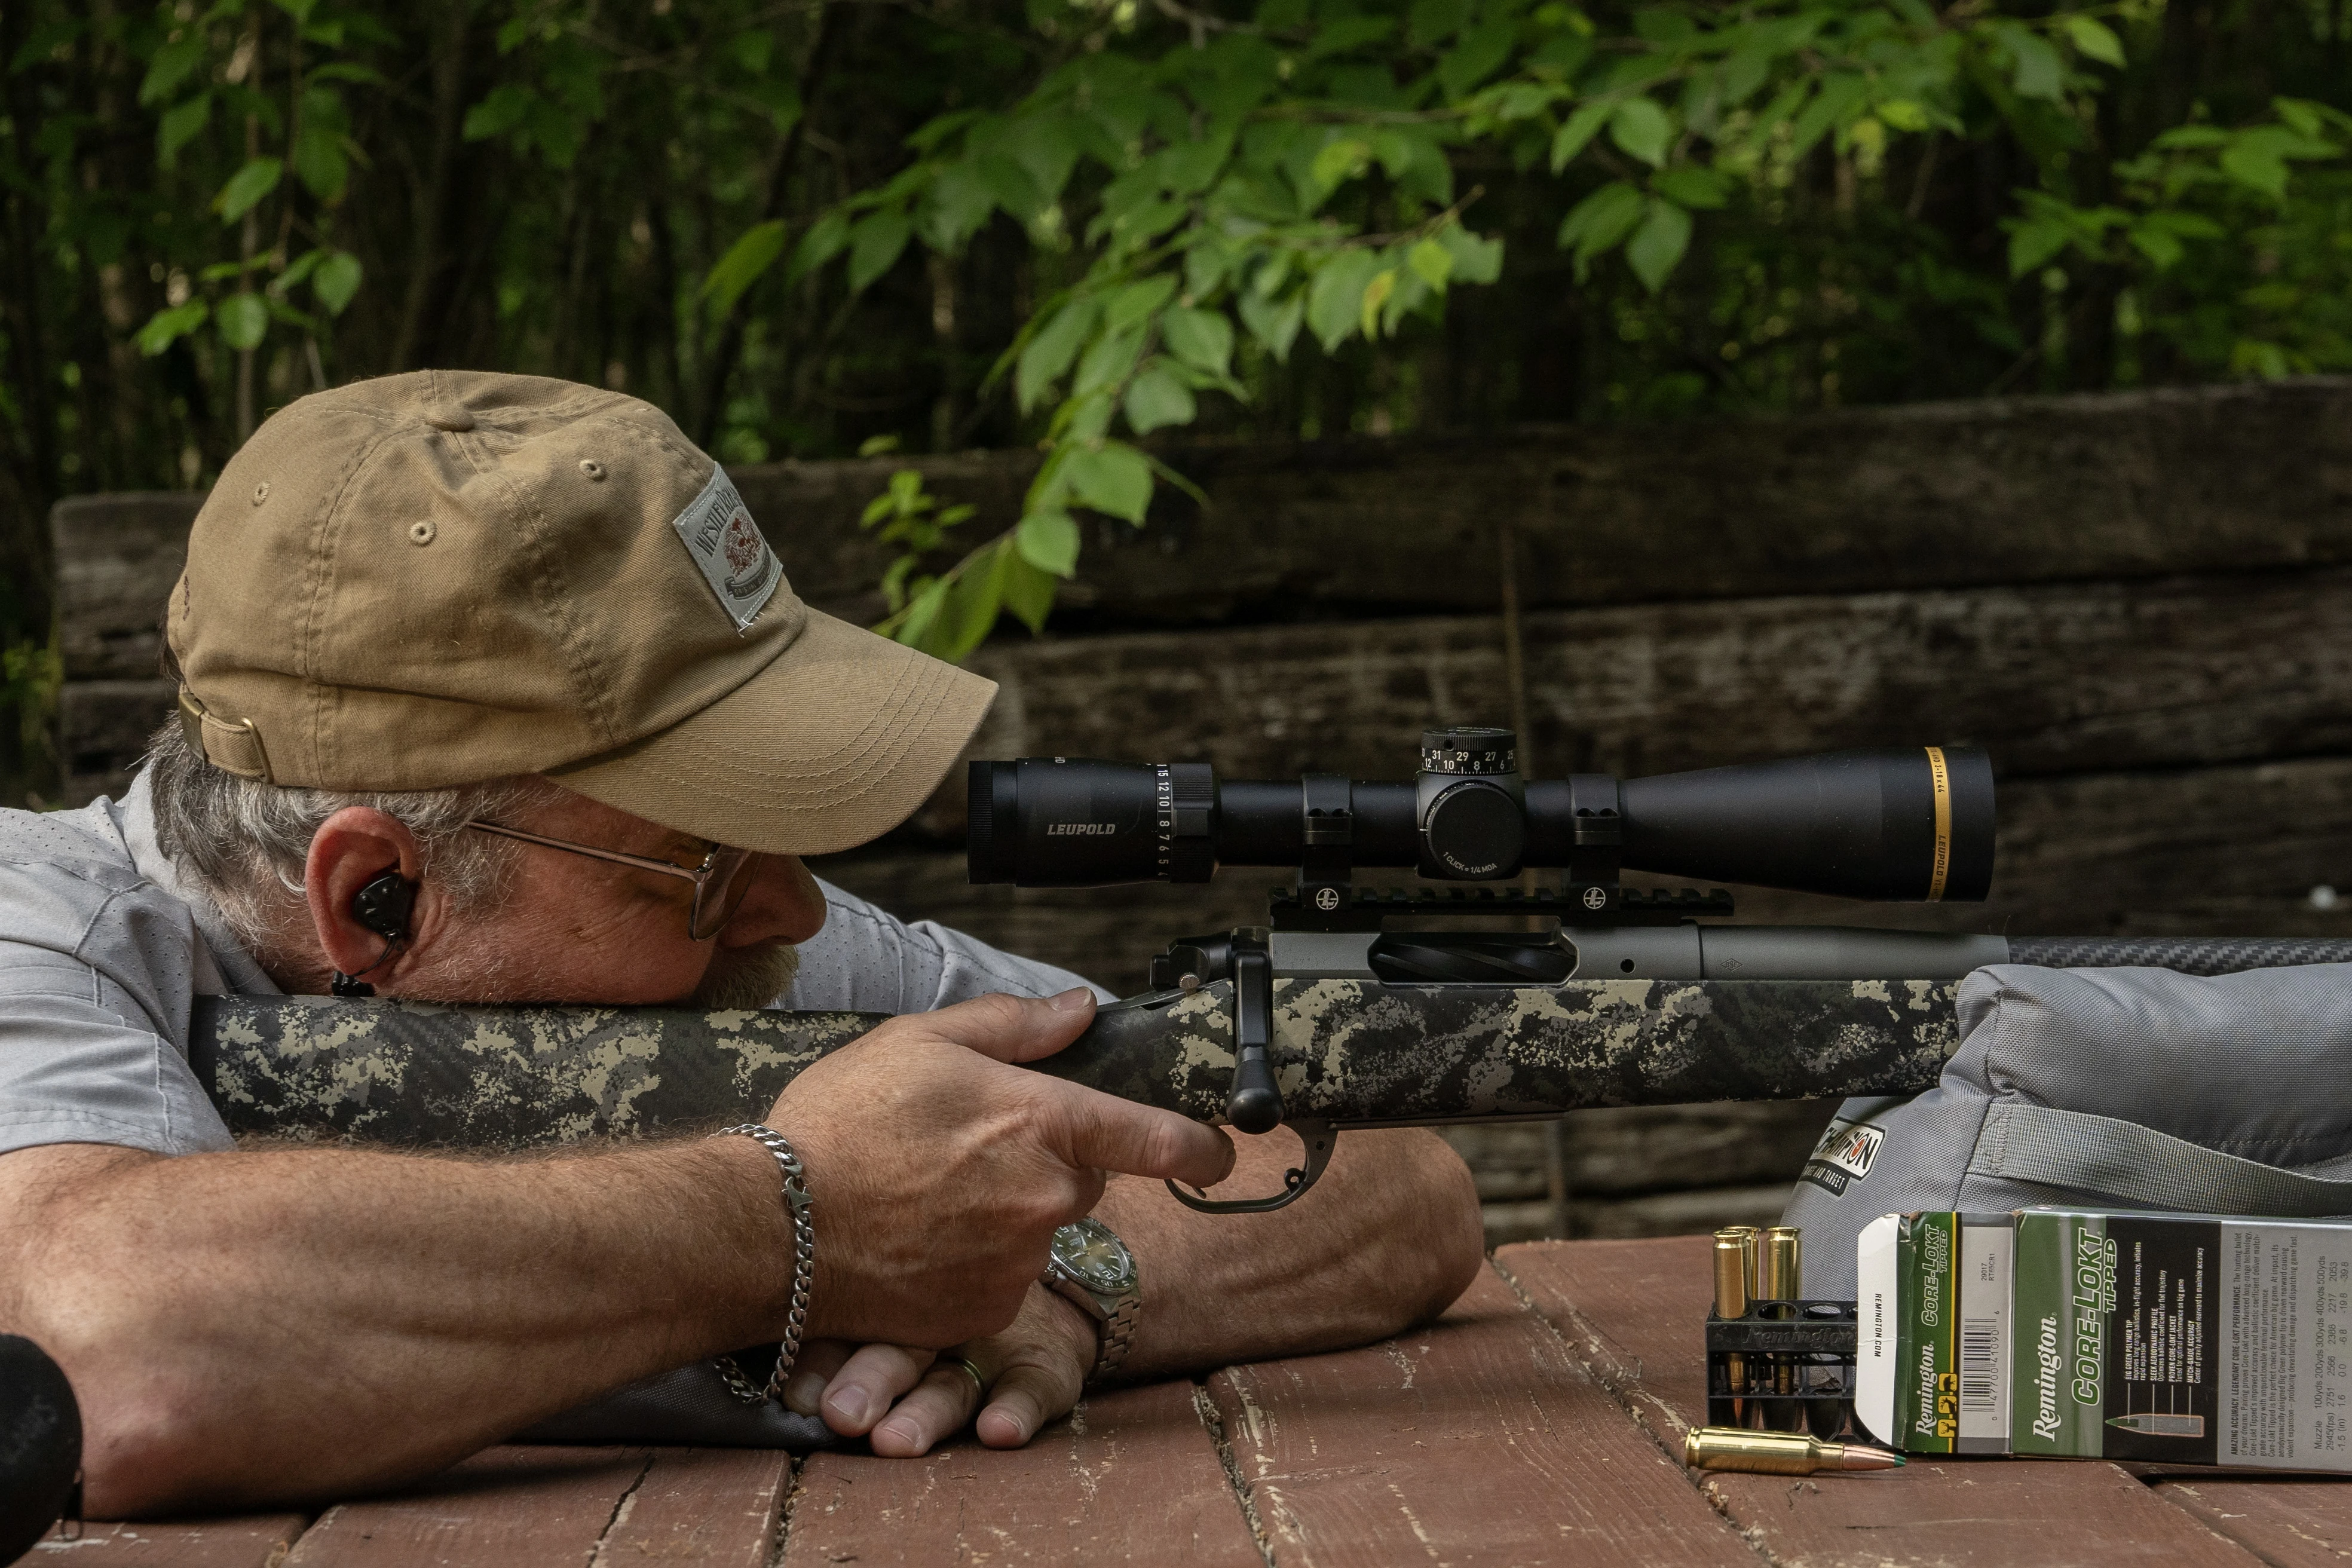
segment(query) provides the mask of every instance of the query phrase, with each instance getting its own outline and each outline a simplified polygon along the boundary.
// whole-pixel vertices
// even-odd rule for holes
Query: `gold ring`
[[[1941,747],[1925,747],[1929,765],[1933,804],[1934,838],[1930,885],[1927,896],[1927,901],[1941,901],[1950,868],[1952,806],[1949,773],[1945,754]]]
[[[948,1356],[941,1358],[941,1363],[961,1370],[971,1378],[974,1385],[976,1402],[984,1402],[989,1391],[989,1383],[974,1362],[964,1356]]]

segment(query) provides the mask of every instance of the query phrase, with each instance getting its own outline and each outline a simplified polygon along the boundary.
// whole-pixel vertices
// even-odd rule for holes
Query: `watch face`
[[[1116,1235],[1099,1222],[1087,1218],[1056,1230],[1051,1250],[1055,1260],[1090,1291],[1108,1296],[1123,1295],[1135,1288],[1136,1273],[1131,1255]]]

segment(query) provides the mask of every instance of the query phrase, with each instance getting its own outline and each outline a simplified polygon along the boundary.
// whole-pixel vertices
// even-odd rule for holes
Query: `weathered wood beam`
[[[1520,428],[1493,435],[1166,447],[1160,455],[1207,491],[1205,510],[1166,485],[1146,531],[1101,522],[1066,598],[1071,625],[1187,624],[1493,608],[1499,601],[1497,530],[1513,529],[1522,602],[1531,607],[2119,577],[2352,562],[2352,380],[2316,378],[2273,384],[1879,408],[1748,422]],[[854,618],[873,619],[884,553],[858,516],[897,468],[916,468],[937,494],[981,509],[965,531],[978,539],[1013,521],[1038,455],[1013,452],[741,466],[732,474],[805,598]],[[169,494],[73,498],[52,513],[69,679],[152,675],[152,621],[177,574],[180,545],[200,497]]]

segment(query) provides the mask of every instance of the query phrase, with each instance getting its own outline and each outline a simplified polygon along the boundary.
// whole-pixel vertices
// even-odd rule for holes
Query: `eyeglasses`
[[[730,921],[749,890],[751,879],[742,874],[751,858],[751,851],[714,844],[698,868],[687,868],[670,861],[543,837],[477,818],[465,824],[467,827],[511,839],[691,880],[695,890],[689,919],[689,939],[699,942],[714,936]]]

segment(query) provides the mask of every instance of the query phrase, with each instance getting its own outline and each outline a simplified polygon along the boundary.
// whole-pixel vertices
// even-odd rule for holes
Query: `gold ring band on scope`
[[[1931,880],[1926,901],[1941,901],[1951,865],[1951,795],[1949,772],[1943,749],[1935,745],[1925,748],[1929,763],[1933,795],[1934,843]]]

